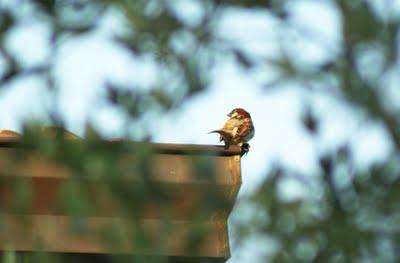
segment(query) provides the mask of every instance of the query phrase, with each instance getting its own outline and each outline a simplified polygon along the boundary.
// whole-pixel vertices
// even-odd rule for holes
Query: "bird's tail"
[[[226,138],[230,138],[231,137],[231,133],[228,132],[223,130],[214,130],[208,133],[216,133],[220,134],[220,141],[223,141],[221,140],[227,141]]]
[[[224,136],[228,136],[231,134],[229,132],[222,130],[214,130],[209,132],[210,133],[217,133]]]

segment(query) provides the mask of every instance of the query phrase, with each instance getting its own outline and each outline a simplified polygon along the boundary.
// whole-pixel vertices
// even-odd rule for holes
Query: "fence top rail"
[[[130,148],[130,147],[134,148],[136,146],[145,144],[152,148],[155,153],[174,154],[183,154],[181,155],[190,154],[212,155],[219,156],[233,156],[241,154],[241,148],[238,146],[230,146],[228,149],[221,145],[186,144],[160,143],[151,143],[137,142],[128,140],[120,139],[114,139],[112,140],[104,140],[103,142],[111,146],[121,146]],[[0,147],[14,148],[23,147],[21,148],[30,148],[33,147],[29,145],[24,141],[23,137],[16,133],[10,131],[2,132],[0,130]],[[81,143],[85,140],[78,137],[66,136],[65,139],[74,143]],[[47,137],[54,140],[56,136],[55,135]]]

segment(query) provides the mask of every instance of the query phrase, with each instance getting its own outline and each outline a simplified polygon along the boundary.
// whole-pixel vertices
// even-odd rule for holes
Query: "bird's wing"
[[[244,119],[238,127],[236,133],[236,135],[243,138],[248,136],[251,131],[253,130],[252,125],[252,124],[251,120],[247,119]]]
[[[233,132],[235,129],[235,128],[237,129],[241,124],[243,122],[235,118],[231,118],[229,119],[225,122],[223,129],[222,127],[222,130],[229,131]]]

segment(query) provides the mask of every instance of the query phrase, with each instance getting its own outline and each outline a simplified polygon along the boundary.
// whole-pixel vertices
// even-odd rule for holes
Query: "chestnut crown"
[[[245,110],[242,108],[236,108],[232,110],[227,116],[232,117],[241,116],[239,117],[245,118],[249,118],[251,117],[249,113]]]

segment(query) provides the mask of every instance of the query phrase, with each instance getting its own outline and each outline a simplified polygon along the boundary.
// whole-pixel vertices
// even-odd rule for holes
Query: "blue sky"
[[[233,108],[243,107],[251,113],[256,129],[256,136],[251,142],[251,152],[242,159],[242,172],[243,184],[240,195],[250,193],[263,179],[269,167],[275,162],[281,162],[291,169],[310,175],[317,170],[316,157],[318,152],[326,151],[343,142],[350,141],[354,150],[356,163],[362,167],[389,154],[391,148],[384,131],[378,124],[366,122],[363,114],[322,91],[308,92],[295,83],[287,83],[280,89],[266,91],[260,86],[263,81],[274,78],[277,73],[275,68],[267,64],[263,70],[247,72],[240,68],[232,58],[222,57],[213,73],[214,77],[210,89],[187,102],[178,110],[162,116],[156,114],[146,123],[154,132],[154,141],[170,143],[218,144],[218,135],[207,133],[225,123],[227,113]],[[87,37],[64,41],[57,56],[55,72],[60,82],[59,110],[63,112],[68,130],[83,136],[85,123],[90,118],[106,137],[113,138],[123,136],[121,132],[124,123],[119,111],[98,100],[104,92],[102,85],[104,80],[112,79],[121,83],[137,83],[146,88],[156,81],[158,72],[150,56],[136,60],[125,51],[109,41],[107,35],[114,30],[119,30],[118,17],[111,13],[103,22],[104,28]],[[220,37],[246,50],[257,60],[271,59],[280,55],[288,40],[297,54],[298,62],[307,67],[337,54],[340,43],[340,18],[328,1],[293,1],[290,10],[294,14],[291,22],[318,37],[310,39],[291,29],[282,29],[281,25],[266,13],[231,10],[222,17],[218,27]],[[44,118],[49,102],[49,95],[40,79],[29,77],[15,82],[0,91],[0,129],[20,130],[22,121]],[[45,25],[37,21],[24,21],[7,39],[9,48],[17,53],[26,66],[45,60],[48,55],[46,42],[50,34]],[[321,133],[318,140],[314,140],[305,131],[299,121],[304,102],[311,102],[321,119]],[[287,184],[283,192],[294,199],[305,194],[297,184]],[[201,10],[178,0],[190,14],[182,18],[194,23]],[[239,262],[235,254],[229,262]],[[241,253],[244,258],[254,256]],[[133,137],[141,137],[133,131]],[[261,249],[258,253],[268,253]],[[0,71],[3,64],[0,59]]]

